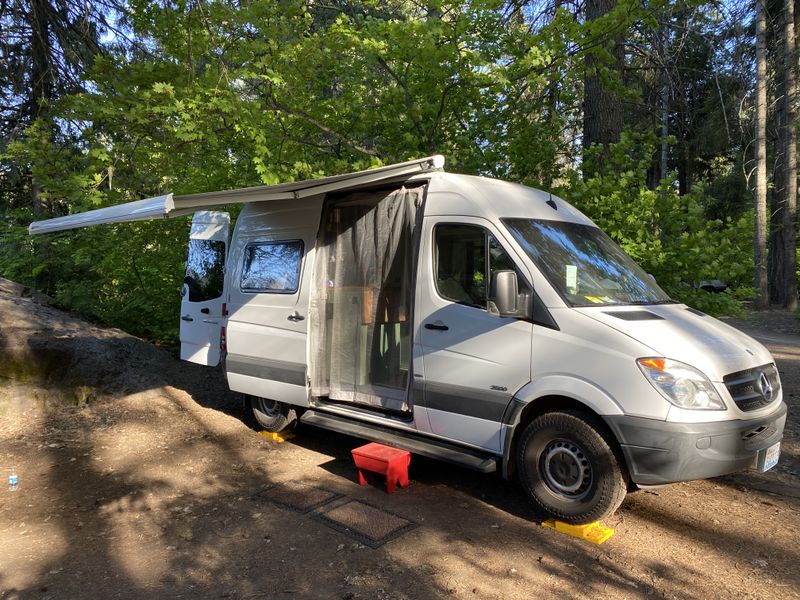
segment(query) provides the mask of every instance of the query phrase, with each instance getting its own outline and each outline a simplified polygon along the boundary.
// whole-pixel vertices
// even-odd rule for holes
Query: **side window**
[[[520,275],[511,258],[492,235],[482,227],[469,225],[443,224],[435,227],[435,262],[436,284],[439,295],[448,300],[485,309],[491,274],[499,270],[517,270],[521,295],[530,291],[524,277]]]
[[[186,269],[184,281],[188,288],[190,302],[203,302],[220,297],[223,292],[225,252],[225,242],[217,240],[208,240],[190,239]]]
[[[293,293],[298,289],[303,248],[303,243],[299,240],[291,241],[269,242],[250,244],[245,248],[244,261],[240,285],[242,292],[252,292]]]
[[[435,266],[437,291],[444,298],[455,302],[484,307],[486,302],[486,246],[484,229],[475,226],[442,224],[435,227]]]

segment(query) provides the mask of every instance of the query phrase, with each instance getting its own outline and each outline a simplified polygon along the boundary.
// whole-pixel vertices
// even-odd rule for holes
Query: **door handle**
[[[427,323],[423,326],[427,329],[431,330],[446,331],[450,328],[444,324],[440,321],[433,323]]]
[[[305,319],[305,317],[301,315],[296,311],[292,313],[287,317],[289,321],[297,322],[301,321]]]
[[[184,321],[190,322],[194,320],[191,316],[187,315],[185,315],[180,318]]]

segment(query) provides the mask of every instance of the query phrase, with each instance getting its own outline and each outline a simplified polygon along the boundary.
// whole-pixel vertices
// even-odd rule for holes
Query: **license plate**
[[[768,471],[778,464],[780,453],[780,442],[779,442],[759,452],[758,470],[762,472]]]

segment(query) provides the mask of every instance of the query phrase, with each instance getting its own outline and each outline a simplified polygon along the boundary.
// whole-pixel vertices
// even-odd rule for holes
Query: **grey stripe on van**
[[[488,390],[477,390],[470,388],[434,383],[426,380],[425,385],[424,401],[427,408],[493,421],[500,422],[511,399],[511,393]]]
[[[228,354],[225,363],[225,367],[228,372],[300,386],[306,386],[306,364],[301,364],[232,354]]]

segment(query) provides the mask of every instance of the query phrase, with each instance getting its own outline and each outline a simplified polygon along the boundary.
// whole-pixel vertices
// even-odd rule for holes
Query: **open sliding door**
[[[391,411],[409,412],[408,391],[411,351],[413,287],[418,230],[425,187],[421,185],[376,192],[359,192],[328,198],[323,210],[322,222],[317,241],[313,290],[310,305],[310,374],[312,396],[332,401],[349,402]]]

